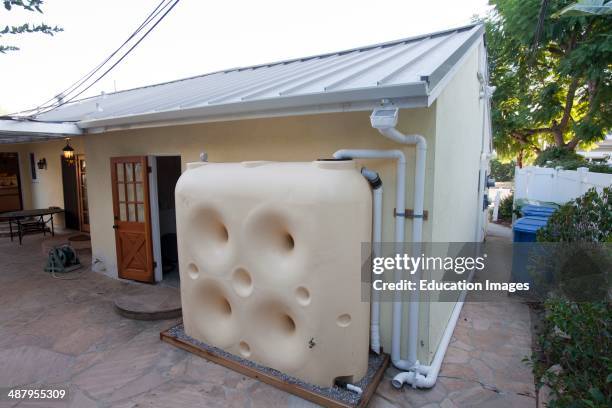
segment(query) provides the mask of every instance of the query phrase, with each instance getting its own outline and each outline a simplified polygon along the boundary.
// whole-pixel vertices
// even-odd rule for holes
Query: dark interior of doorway
[[[170,286],[179,287],[178,255],[177,251],[176,228],[175,197],[174,192],[177,181],[181,174],[181,156],[156,156],[157,172],[158,195],[159,215],[160,237],[162,260],[163,283]]]
[[[8,153],[2,152],[0,155],[0,212],[20,210],[23,209],[23,206],[21,194],[21,184],[19,168],[19,159],[17,153]]]
[[[66,159],[61,155],[62,184],[64,201],[64,210],[65,228],[73,230],[80,230],[80,225],[78,209],[78,199],[77,176],[75,161]]]

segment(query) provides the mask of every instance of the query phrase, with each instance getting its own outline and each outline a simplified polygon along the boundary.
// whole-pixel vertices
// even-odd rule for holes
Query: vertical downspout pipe
[[[397,161],[396,170],[397,174],[396,181],[396,208],[405,208],[405,189],[406,159],[404,153],[400,150],[377,150],[365,149],[361,150],[355,149],[343,149],[335,152],[332,156],[336,159],[391,159]],[[396,250],[401,251],[404,239],[404,217],[396,217],[395,236]],[[392,344],[392,360],[395,356],[399,361],[400,346],[399,341],[397,345]],[[396,270],[395,277],[397,280],[401,279],[401,272]],[[395,318],[395,304],[397,299],[394,299],[394,320]],[[404,361],[405,368],[403,369],[408,369],[408,363]],[[401,295],[399,300],[400,304],[400,314],[401,312]],[[380,314],[380,309],[378,305],[378,310],[373,310]],[[373,318],[379,321],[379,315]],[[401,315],[399,318],[401,325]],[[398,364],[403,363],[398,361]],[[378,331],[378,338],[380,336]]]
[[[371,186],[373,191],[373,222],[372,245],[372,253],[374,258],[381,257],[382,229],[382,208],[383,184],[377,172],[363,167],[360,173],[367,179]],[[370,344],[371,348],[376,354],[380,354],[380,292],[372,290],[371,293],[371,323]]]
[[[416,157],[414,181],[414,216],[412,226],[412,237],[413,247],[412,252],[415,256],[419,256],[421,249],[423,221],[425,178],[427,145],[426,140],[422,135],[405,135],[393,127],[378,129],[381,134],[394,141],[403,144],[416,146]],[[399,369],[411,369],[419,366],[418,357],[418,340],[420,295],[418,291],[413,291],[410,296],[409,309],[408,354],[408,368],[403,363],[401,367],[394,363]],[[395,351],[395,360],[399,362],[401,335],[402,313],[401,293],[397,292],[393,307],[393,325],[392,352]],[[397,207],[396,222],[397,227],[404,228],[403,224],[405,207]],[[420,270],[413,278],[418,282],[420,275]],[[401,224],[398,220],[402,220]]]

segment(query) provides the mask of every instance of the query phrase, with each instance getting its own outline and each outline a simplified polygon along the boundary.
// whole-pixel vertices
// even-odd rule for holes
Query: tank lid
[[[333,158],[331,159],[318,159],[312,163],[317,167],[323,169],[339,169],[337,170],[346,169],[357,169],[357,164],[354,160],[350,159],[344,159],[346,158],[338,159]]]

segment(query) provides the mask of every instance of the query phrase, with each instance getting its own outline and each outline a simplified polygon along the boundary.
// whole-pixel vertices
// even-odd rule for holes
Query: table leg
[[[44,216],[40,216],[39,223],[39,225],[42,225],[43,235],[44,236],[46,237],[46,222],[44,220]]]
[[[19,240],[19,244],[22,245],[22,239],[23,233],[21,224],[19,220],[17,220],[18,232]]]
[[[9,219],[9,223],[10,237],[12,243],[13,241],[13,234],[12,223],[12,219]]]
[[[54,219],[53,214],[50,215],[51,227],[51,233],[53,237],[54,235]]]

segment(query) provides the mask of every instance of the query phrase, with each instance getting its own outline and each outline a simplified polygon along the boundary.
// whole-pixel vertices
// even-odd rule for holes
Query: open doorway
[[[175,197],[174,192],[176,184],[181,174],[181,156],[152,156],[148,159],[151,164],[151,218],[153,233],[153,249],[155,262],[155,280],[169,286],[175,287],[179,286],[178,256],[177,251],[176,228]]]
[[[2,152],[0,155],[0,212],[22,210],[23,206],[21,192],[21,187],[19,167],[19,158],[17,153],[10,153]]]

